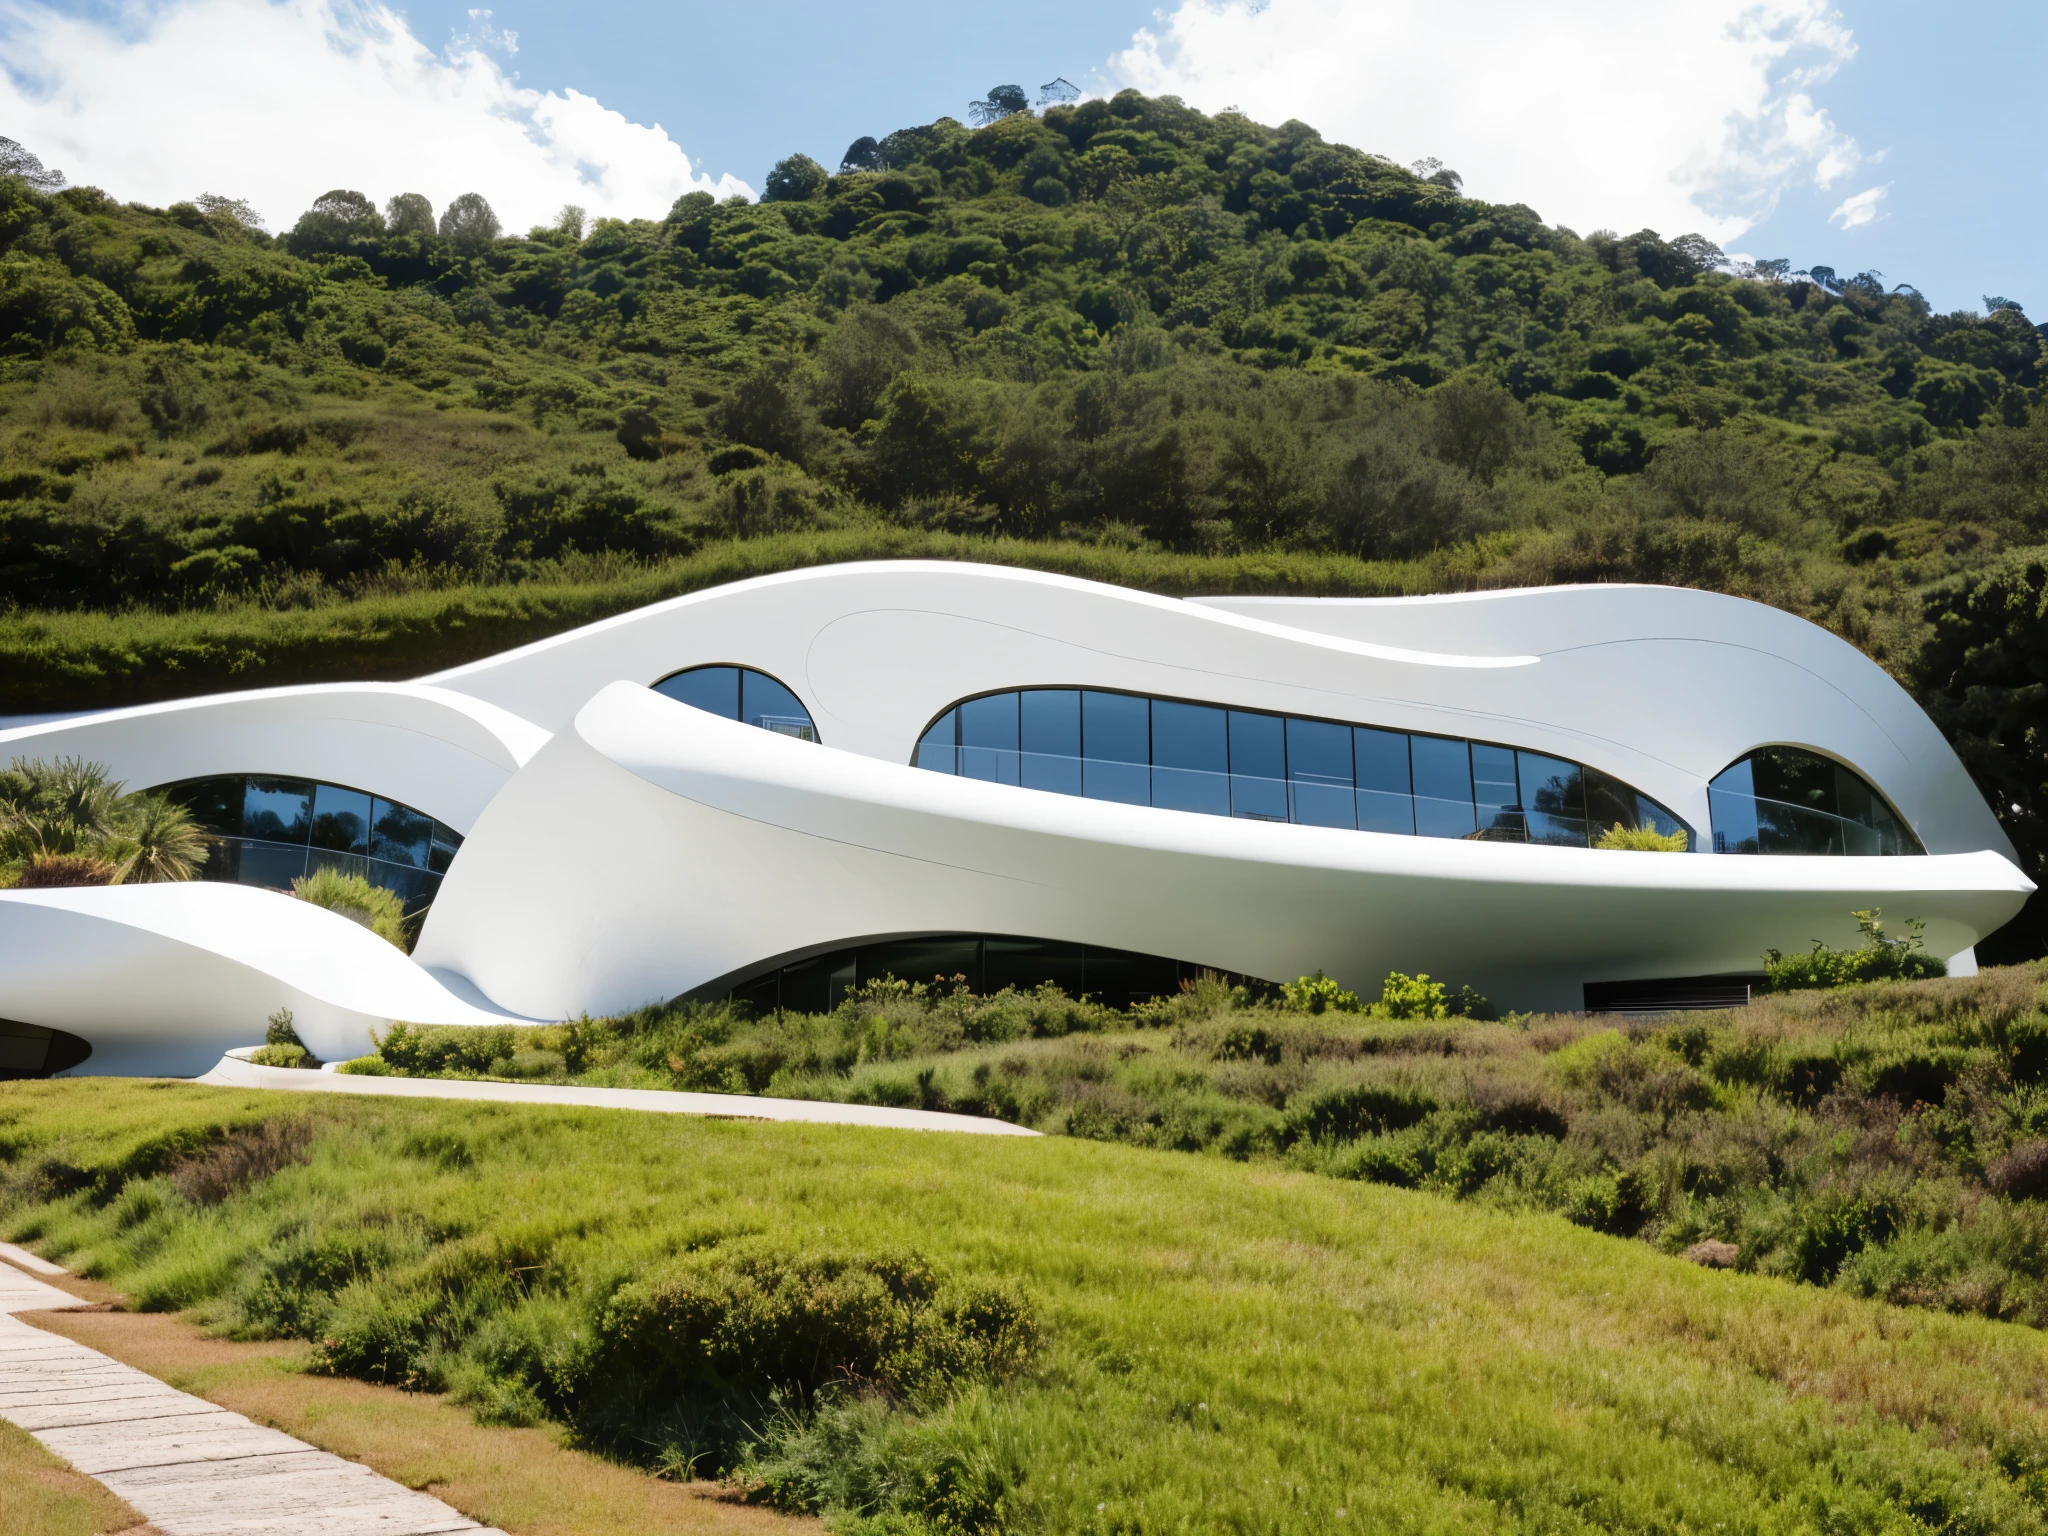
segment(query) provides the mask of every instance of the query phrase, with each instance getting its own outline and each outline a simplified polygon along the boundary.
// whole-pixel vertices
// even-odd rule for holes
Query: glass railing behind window
[[[262,775],[236,775],[173,783],[158,790],[185,807],[212,841],[201,878],[289,891],[293,880],[326,867],[357,875],[398,894],[413,912],[430,905],[463,837],[451,828],[404,804],[346,786]]]
[[[1844,765],[1801,748],[1775,745],[1752,752],[1723,771],[1708,785],[1714,851],[1735,854],[1838,856],[1883,856],[1924,855],[1924,844],[1871,785]]]
[[[968,700],[935,720],[919,744],[914,765],[929,770],[1056,793],[1214,815],[1398,834],[1576,847],[1692,849],[1691,829],[1663,807],[1607,774],[1568,761],[1503,746],[1094,690],[1032,689]]]

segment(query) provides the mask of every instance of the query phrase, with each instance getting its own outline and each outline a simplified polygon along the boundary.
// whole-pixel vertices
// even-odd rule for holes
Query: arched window
[[[794,738],[815,743],[819,739],[812,717],[794,693],[774,678],[755,669],[728,665],[710,665],[691,668],[668,676],[653,685],[655,691],[694,708]]]
[[[1769,746],[1755,750],[1728,767],[1708,785],[1714,851],[1727,853],[1856,856],[1923,855],[1925,846],[1870,783],[1845,766],[1817,753],[1792,746]]]
[[[184,806],[213,840],[201,878],[288,891],[294,879],[330,866],[400,894],[411,912],[429,907],[463,838],[451,828],[406,805],[347,786],[264,775],[237,775],[184,781],[159,787],[156,791]]]
[[[1216,815],[1400,834],[1578,847],[1696,849],[1691,829],[1658,803],[1598,769],[1508,746],[1099,690],[1034,687],[964,700],[938,717],[921,737],[913,762],[919,768],[1058,793]]]

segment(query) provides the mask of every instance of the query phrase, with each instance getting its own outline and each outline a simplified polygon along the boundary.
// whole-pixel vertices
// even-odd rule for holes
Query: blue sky
[[[800,1],[586,5],[497,0],[487,16],[447,0],[385,8],[367,0],[138,0],[120,6],[0,2],[0,127],[70,173],[126,197],[160,202],[206,190],[249,197],[278,228],[329,184],[370,192],[484,190],[516,228],[573,199],[598,212],[656,214],[680,190],[757,188],[774,159],[798,149],[832,165],[852,138],[954,113],[993,84],[1067,78],[1088,90],[1172,89],[1206,110],[1234,104],[1267,121],[1298,115],[1338,139],[1403,160],[1434,153],[1463,173],[1472,194],[1523,202],[1572,227],[1702,229],[1736,252],[1913,282],[1941,308],[1971,308],[1999,293],[2048,314],[2037,201],[2024,171],[2045,139],[2031,63],[2048,40],[2048,10],[1977,0],[1910,9],[1900,0],[1580,0],[1544,8],[1506,0],[1044,0],[1027,6],[876,0],[861,8]]]

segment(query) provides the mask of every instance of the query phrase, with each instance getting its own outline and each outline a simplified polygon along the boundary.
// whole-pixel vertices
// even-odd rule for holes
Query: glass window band
[[[1614,829],[1684,835],[1688,851],[1701,846],[1691,828],[1666,808],[1607,774],[1567,760],[1498,744],[1104,690],[1037,688],[992,693],[961,701],[934,719],[918,742],[912,765],[933,771],[1062,793],[1206,814],[1408,835],[1598,848]]]
[[[429,908],[463,838],[458,832],[408,805],[349,786],[266,775],[235,775],[174,782],[152,790],[184,806],[211,841],[202,879],[288,891],[293,880],[329,866],[398,893],[411,913]]]

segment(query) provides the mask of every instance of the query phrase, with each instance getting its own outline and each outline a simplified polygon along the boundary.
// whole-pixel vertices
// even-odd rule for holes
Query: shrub
[[[110,885],[115,881],[116,867],[106,859],[88,855],[41,853],[29,858],[16,883],[19,889],[51,889]]]
[[[1776,949],[1765,951],[1766,991],[1776,992],[1840,987],[1869,981],[1926,979],[1946,975],[1946,962],[1924,953],[1924,919],[1910,919],[1905,923],[1906,933],[1898,939],[1887,938],[1881,928],[1881,909],[1862,909],[1852,913],[1865,942],[1854,950],[1837,950],[1816,939],[1807,954],[1787,956]]]
[[[1385,980],[1381,998],[1373,1011],[1383,1017],[1394,1019],[1439,1019],[1447,1016],[1450,1011],[1444,986],[1431,981],[1425,973],[1412,976],[1392,971]]]
[[[2015,1144],[2010,1151],[1987,1166],[1985,1177],[1987,1185],[1996,1193],[2018,1200],[2040,1200],[2048,1197],[2048,1141],[2026,1140]]]
[[[1312,976],[1302,976],[1296,982],[1283,984],[1281,990],[1286,1006],[1300,1012],[1319,1014],[1326,1012],[1357,1013],[1365,1010],[1357,994],[1345,990],[1319,970]]]
[[[1607,850],[1673,852],[1682,853],[1689,850],[1688,833],[1682,829],[1669,834],[1661,833],[1651,827],[1626,827],[1617,823],[1598,836],[1594,844],[1595,848]]]
[[[281,1008],[268,1019],[264,1045],[250,1055],[249,1061],[256,1065],[290,1068],[318,1068],[321,1064],[304,1045],[296,1033],[293,1017],[290,1008]]]
[[[408,949],[403,900],[393,891],[373,885],[362,876],[327,867],[293,880],[292,890],[295,897],[334,912],[365,927],[402,950]]]

